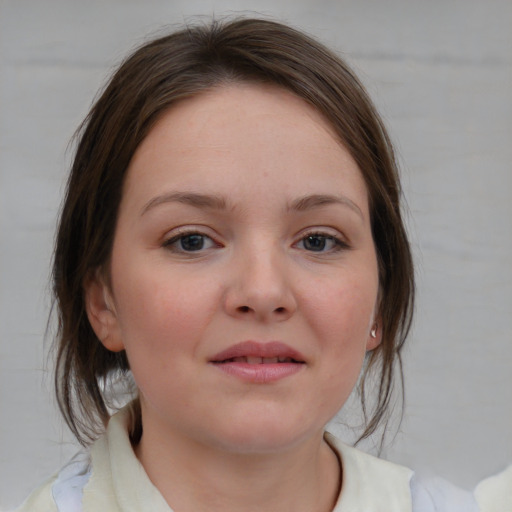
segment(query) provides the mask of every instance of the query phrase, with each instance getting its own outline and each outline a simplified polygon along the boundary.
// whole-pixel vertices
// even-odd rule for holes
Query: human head
[[[207,90],[229,84],[246,82],[278,85],[296,94],[314,107],[332,127],[359,166],[367,187],[373,234],[379,266],[380,291],[378,314],[381,322],[382,344],[369,354],[361,381],[363,401],[366,373],[377,371],[379,385],[376,405],[363,436],[372,433],[385,415],[390,400],[395,362],[400,364],[400,351],[410,324],[414,291],[411,255],[400,212],[400,186],[392,148],[381,121],[365,91],[346,64],[317,42],[289,27],[269,21],[250,18],[190,27],[147,43],[132,54],[117,70],[82,125],[58,230],[53,272],[55,293],[60,323],[58,344],[56,382],[59,404],[68,424],[77,437],[83,441],[94,438],[94,423],[105,423],[109,415],[104,389],[105,382],[115,374],[127,372],[129,366],[124,352],[114,353],[105,349],[90,326],[85,309],[84,284],[96,273],[100,272],[108,283],[108,267],[126,170],[137,148],[159,118],[173,104]]]

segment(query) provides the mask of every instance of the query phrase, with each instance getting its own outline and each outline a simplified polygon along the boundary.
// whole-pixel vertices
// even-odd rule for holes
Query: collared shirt
[[[92,445],[90,452],[80,452],[57,474],[30,496],[17,512],[173,512],[158,490],[152,483],[133,451],[127,431],[128,419],[128,410],[122,410],[111,418],[106,433]],[[331,434],[326,432],[325,439],[341,461],[343,477],[341,491],[333,512],[479,512],[472,494],[459,490],[440,480],[422,481],[416,478],[410,469],[374,457],[343,443]],[[489,512],[512,512],[512,510],[489,509]]]

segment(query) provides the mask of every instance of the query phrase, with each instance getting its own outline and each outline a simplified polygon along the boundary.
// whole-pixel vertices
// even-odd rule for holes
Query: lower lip
[[[301,371],[305,365],[301,363],[273,363],[251,364],[243,362],[227,362],[225,363],[212,363],[219,369],[227,374],[248,382],[259,383],[268,383],[277,381],[293,375]]]

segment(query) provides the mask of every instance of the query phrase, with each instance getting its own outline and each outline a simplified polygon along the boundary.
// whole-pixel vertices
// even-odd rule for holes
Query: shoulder
[[[84,452],[80,452],[72,459],[56,474],[48,480],[31,494],[28,498],[15,512],[82,512],[82,496],[83,490],[89,479],[91,471],[89,455]]]
[[[479,509],[473,493],[457,487],[441,477],[425,477],[414,474],[410,481],[411,488],[412,512],[478,512]]]
[[[58,510],[52,496],[52,486],[57,476],[54,475],[31,494],[18,509],[17,507],[14,512],[58,512]]]
[[[342,470],[342,486],[340,496],[334,512],[347,510],[360,511],[370,511],[391,510],[395,512],[411,512],[411,501],[410,482],[413,472],[407,468],[375,457],[345,444],[331,434],[326,433],[325,439],[338,456],[341,462]]]
[[[512,512],[512,464],[507,469],[496,475],[483,480],[475,489],[475,495],[482,512]]]
[[[334,512],[348,510],[362,512],[388,510],[395,512],[479,512],[477,501],[472,493],[459,488],[438,477],[427,477],[419,476],[410,469],[378,458],[346,445],[330,434],[326,434],[325,439],[341,460],[343,476],[340,496]],[[512,508],[506,509],[482,509],[482,512],[512,512]]]

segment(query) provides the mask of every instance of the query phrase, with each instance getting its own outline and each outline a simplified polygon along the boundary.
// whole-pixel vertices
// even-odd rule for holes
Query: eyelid
[[[195,226],[179,226],[169,231],[162,237],[161,247],[170,249],[174,243],[178,242],[180,238],[188,236],[197,235],[204,237],[212,241],[213,246],[218,248],[222,247],[222,245],[214,234],[210,234],[211,230],[203,226]],[[186,254],[193,254],[194,251],[185,251],[176,249],[174,252]],[[196,252],[199,253],[204,252],[212,247],[204,249]]]
[[[349,244],[348,238],[338,229],[325,226],[321,227],[312,226],[314,227],[307,228],[303,230],[298,234],[297,239],[300,240],[308,236],[313,236],[313,235],[329,237],[338,240],[342,243],[348,246]]]
[[[335,252],[341,250],[346,250],[351,248],[351,246],[346,236],[345,236],[338,230],[334,228],[322,227],[312,227],[304,230],[299,233],[297,237],[297,240],[294,245],[298,244],[308,237],[313,236],[323,237],[331,239],[335,242],[336,246],[335,248],[329,251],[321,252],[316,253],[319,255],[323,253],[324,254]],[[315,251],[310,251],[313,253]]]
[[[201,225],[193,225],[189,225],[177,226],[165,232],[165,233],[162,237],[162,244],[169,240],[177,237],[196,234],[205,236],[213,239],[217,238],[214,232],[213,234],[211,229],[205,226]]]

